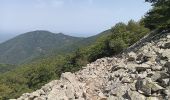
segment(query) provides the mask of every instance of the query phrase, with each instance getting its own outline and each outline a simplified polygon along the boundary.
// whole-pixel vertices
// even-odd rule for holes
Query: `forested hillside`
[[[47,31],[32,31],[34,32],[29,32],[18,36],[1,44],[0,45],[0,61],[1,63],[14,64],[18,64],[26,62],[41,55],[45,55],[46,54],[54,51],[55,49],[55,52],[63,51],[66,52],[71,50],[71,47],[70,49],[68,48],[64,50],[62,48],[66,47],[76,42],[81,40],[83,38],[79,38],[65,35],[61,33],[57,34],[52,33]]]
[[[2,99],[15,98],[19,96],[23,93],[25,92],[29,92],[35,90],[39,88],[46,83],[54,79],[56,79],[60,77],[61,73],[69,71],[70,72],[74,72],[79,70],[86,64],[94,61],[99,58],[108,56],[112,56],[116,54],[120,53],[128,47],[137,41],[149,32],[149,30],[145,28],[138,23],[131,20],[128,24],[120,23],[116,24],[115,26],[103,33],[104,35],[99,36],[96,42],[90,45],[91,46],[83,47],[78,49],[73,53],[65,55],[62,55],[54,54],[50,56],[44,58],[38,59],[29,64],[22,65],[18,67],[14,70],[0,75],[0,90],[3,92],[0,92],[1,98]]]
[[[16,68],[17,66],[16,65],[4,64],[0,64],[0,74],[10,71]]]
[[[84,46],[84,47],[91,44],[95,42],[97,38],[102,37],[100,36],[108,34],[110,33],[106,31],[91,37],[84,38],[82,37],[76,37],[65,35],[61,33],[59,33],[57,34],[46,31],[35,31],[31,32],[28,32],[18,36],[5,42],[1,44],[0,45],[0,63],[13,64],[19,64],[28,63],[35,60],[36,59],[38,59],[42,57],[47,57],[50,55],[56,54],[69,53],[82,46]]]

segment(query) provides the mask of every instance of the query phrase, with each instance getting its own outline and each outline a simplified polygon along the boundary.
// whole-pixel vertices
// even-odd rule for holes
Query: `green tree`
[[[153,30],[153,29],[168,30],[169,30],[170,26],[170,0],[146,0],[146,2],[148,2],[152,3],[153,8],[146,14],[144,20],[145,26]]]

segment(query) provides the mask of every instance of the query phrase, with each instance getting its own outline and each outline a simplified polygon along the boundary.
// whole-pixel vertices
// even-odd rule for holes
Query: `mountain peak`
[[[53,51],[51,50],[55,50],[59,52],[65,50],[60,50],[63,48],[71,45],[78,41],[79,41],[83,38],[79,38],[65,35],[63,33],[59,33],[57,34],[47,31],[43,30],[35,30],[37,31],[33,31],[22,34],[16,37],[1,44],[0,45],[0,63],[4,63],[15,64],[21,63],[26,61],[29,59],[30,59],[34,58],[43,54],[48,54],[46,53]],[[69,50],[72,48],[68,49]],[[5,58],[7,59],[4,59]]]

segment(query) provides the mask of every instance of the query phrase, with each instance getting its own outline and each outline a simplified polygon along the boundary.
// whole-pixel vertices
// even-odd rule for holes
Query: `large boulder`
[[[164,88],[157,84],[157,83],[151,81],[153,80],[150,79],[138,79],[138,81],[136,83],[136,89],[143,94],[147,96],[149,96],[153,93],[151,92],[157,92],[164,89]]]

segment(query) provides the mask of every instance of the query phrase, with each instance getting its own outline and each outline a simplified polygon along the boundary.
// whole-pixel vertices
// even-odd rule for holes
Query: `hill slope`
[[[110,33],[109,31],[105,31],[97,35],[86,38],[76,37],[74,37],[62,34],[63,33],[56,34],[46,31],[32,31],[34,32],[29,32],[18,36],[5,42],[1,44],[0,45],[0,63],[15,64],[19,64],[31,61],[35,59],[39,59],[40,56],[57,54],[62,53],[68,53],[78,48],[87,46],[93,43],[100,37]]]
[[[6,64],[0,64],[0,74],[3,73],[10,71],[18,66]]]
[[[0,44],[0,62],[3,63],[16,64],[25,62],[34,58],[40,55],[42,55],[47,54],[47,53],[52,51],[55,50],[56,52],[61,50],[62,52],[62,48],[65,47],[69,46],[69,45],[73,44],[78,41],[82,40],[84,38],[79,38],[65,35],[61,33],[57,34],[52,33],[47,31],[32,31],[34,32],[29,32],[18,36],[10,40],[5,42],[5,43]],[[69,51],[69,48],[68,48],[64,51]]]
[[[60,80],[55,80],[44,86],[39,90],[32,93],[27,93],[22,95],[18,100],[34,99],[49,100],[61,100],[61,99],[65,100],[69,99],[78,100],[122,100],[126,99],[131,100],[169,100],[170,98],[170,58],[170,33],[162,34],[163,33],[155,35],[149,38],[150,40],[144,42],[145,45],[141,45],[138,50],[132,50],[126,54],[119,57],[105,58],[99,59],[93,63],[89,64],[82,70],[75,73],[71,73],[69,72],[63,73]]]

